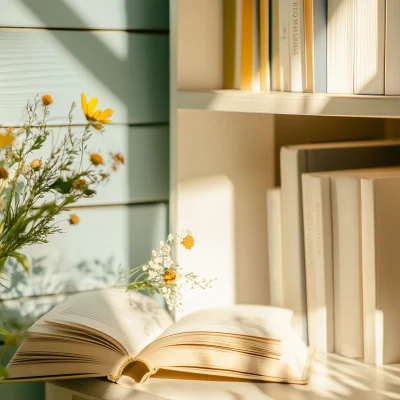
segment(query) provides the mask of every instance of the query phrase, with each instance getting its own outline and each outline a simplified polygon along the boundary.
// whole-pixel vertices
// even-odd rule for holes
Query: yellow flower
[[[194,245],[194,239],[192,235],[190,234],[188,234],[182,241],[181,243],[185,248],[190,250]]]
[[[96,153],[92,153],[90,156],[90,159],[93,165],[97,166],[101,164],[103,164],[103,159],[101,155]]]
[[[112,155],[112,157],[114,161],[119,163],[124,164],[125,162],[124,156],[120,153],[116,153]]]
[[[38,159],[33,160],[30,164],[31,167],[34,171],[38,171],[42,166],[42,161]]]
[[[168,285],[174,282],[176,278],[176,272],[174,270],[170,269],[169,269],[165,271],[164,275],[164,279],[166,283]]]
[[[74,183],[75,188],[79,189],[83,189],[86,188],[87,184],[86,180],[82,178],[78,178],[80,179],[77,179]]]
[[[7,170],[5,168],[1,167],[0,168],[0,179],[6,180],[8,178],[9,174]]]
[[[109,108],[104,110],[105,111],[99,110],[95,110],[98,102],[98,97],[92,98],[88,103],[85,93],[81,93],[81,99],[82,109],[85,116],[87,120],[91,123],[94,128],[98,130],[102,130],[102,124],[108,124],[112,122],[112,120],[108,118],[111,117],[113,113],[113,110]]]
[[[80,221],[80,219],[78,215],[74,214],[72,214],[69,219],[70,226],[71,225],[77,225]]]
[[[0,148],[4,148],[10,145],[14,142],[15,138],[10,131],[6,131],[8,132],[4,135],[1,135],[0,133]]]
[[[53,103],[53,99],[51,95],[47,94],[46,94],[42,96],[42,101],[43,105],[47,106],[48,105],[52,104]]]

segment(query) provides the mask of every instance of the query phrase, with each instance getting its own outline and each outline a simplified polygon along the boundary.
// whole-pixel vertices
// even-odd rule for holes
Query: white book
[[[362,237],[362,267],[363,289],[364,325],[364,359],[366,363],[382,365],[383,364],[400,363],[400,343],[399,339],[400,321],[399,307],[400,301],[400,292],[399,288],[400,276],[399,260],[400,256],[400,206],[398,200],[400,196],[400,173],[395,177],[377,177],[361,180],[361,215]]]
[[[339,354],[352,358],[363,358],[363,326],[361,280],[360,239],[360,214],[358,194],[359,190],[359,183],[357,179],[348,177],[333,177],[331,181],[333,245],[334,294],[335,322],[335,351]]]
[[[304,20],[304,5],[303,0],[290,0],[289,11],[289,28],[290,70],[291,92],[305,92],[306,84],[306,75],[305,52]]]
[[[270,289],[270,305],[280,307],[284,307],[283,288],[282,259],[282,236],[281,213],[281,188],[273,188],[267,190],[267,220],[268,242],[269,287]]]
[[[290,55],[289,14],[290,10],[291,0],[279,0],[279,54],[280,76],[280,91],[291,91],[291,85],[290,62]]]
[[[356,0],[328,0],[328,7],[327,48],[327,89],[328,93],[333,93],[352,94],[354,83],[353,77],[354,73],[354,36],[355,12]]]
[[[334,352],[334,318],[333,295],[333,270],[331,212],[330,179],[325,173],[317,174],[302,174],[303,210],[305,245],[306,279],[307,311],[307,323],[309,344],[316,346],[318,351],[325,352]]]
[[[385,95],[400,95],[400,39],[399,41],[400,33],[400,2],[397,0],[386,0],[386,26],[385,69]]]
[[[384,94],[385,42],[385,2],[382,0],[356,0],[355,21],[355,53],[354,76],[354,93],[359,94]],[[400,20],[397,20],[397,26]]]
[[[367,168],[398,165],[400,157],[400,140],[382,140],[377,141],[342,142],[336,143],[320,143],[286,146],[281,148],[280,157],[281,168],[282,212],[283,279],[284,285],[284,295],[285,307],[294,310],[293,325],[305,341],[307,337],[305,266],[301,181],[301,173],[357,168]]]

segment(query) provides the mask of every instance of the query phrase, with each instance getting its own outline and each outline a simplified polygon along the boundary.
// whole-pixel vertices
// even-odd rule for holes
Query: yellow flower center
[[[38,171],[42,166],[42,161],[38,159],[36,159],[32,161],[30,165],[33,170]]]
[[[171,284],[175,281],[176,277],[176,272],[174,270],[170,269],[169,269],[165,271],[164,275],[164,279],[167,285]]]
[[[48,94],[46,94],[42,96],[42,100],[43,104],[47,106],[48,105],[52,104],[53,102],[53,97]]]
[[[7,170],[5,168],[1,167],[0,170],[0,179],[6,180],[8,178],[9,174]]]
[[[70,217],[69,221],[71,225],[77,225],[80,221],[80,219],[78,215],[74,214],[73,213]]]
[[[194,239],[192,235],[190,234],[188,234],[182,241],[181,243],[185,248],[190,250],[194,245]]]
[[[8,146],[14,142],[15,138],[12,134],[11,132],[7,131],[8,132],[4,135],[0,134],[0,148],[4,148]]]
[[[98,166],[98,165],[103,164],[103,160],[102,156],[96,153],[92,153],[90,156],[90,159],[93,165]]]

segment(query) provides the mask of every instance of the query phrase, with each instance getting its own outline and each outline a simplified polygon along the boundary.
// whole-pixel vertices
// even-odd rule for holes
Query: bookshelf
[[[233,90],[218,90],[200,91],[178,90],[177,95],[176,109],[201,110],[248,113],[261,113],[268,114],[324,116],[363,117],[386,118],[400,118],[400,96],[374,96],[317,94],[282,92],[252,92]]]
[[[279,150],[282,145],[333,140],[356,140],[360,138],[392,138],[400,136],[400,96],[358,96],[273,92],[248,92],[223,89],[223,0],[204,0],[200,1],[170,0],[170,229],[174,231],[186,228],[192,229],[196,239],[196,246],[191,254],[181,252],[177,255],[183,266],[187,265],[199,275],[217,277],[214,288],[201,297],[197,292],[184,293],[185,314],[198,308],[231,304],[235,302],[269,304],[268,284],[266,210],[265,190],[280,184]]]

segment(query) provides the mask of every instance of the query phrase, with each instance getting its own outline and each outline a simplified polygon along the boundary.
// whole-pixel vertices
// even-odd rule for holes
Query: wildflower
[[[52,104],[53,102],[53,97],[48,94],[46,94],[42,96],[42,101],[43,105],[47,106],[48,105]]]
[[[96,153],[92,153],[90,156],[90,159],[93,165],[98,166],[98,165],[103,164],[103,160],[102,156]]]
[[[72,214],[69,219],[70,226],[71,225],[77,225],[80,221],[80,219],[78,215],[74,214]]]
[[[87,187],[87,183],[85,179],[81,178],[80,178],[74,181],[74,187],[79,190],[84,189]]]
[[[30,166],[34,171],[38,171],[42,166],[42,161],[38,159],[33,160],[30,164]]]
[[[4,148],[8,146],[14,142],[15,138],[10,131],[6,131],[8,132],[4,135],[1,135],[0,133],[0,148]]]
[[[113,160],[118,163],[122,164],[126,163],[125,162],[124,156],[120,153],[116,153],[112,155]]]
[[[4,167],[0,167],[0,179],[6,180],[9,176],[9,172]]]
[[[169,269],[165,271],[164,275],[164,279],[167,285],[171,284],[175,281],[176,277],[176,272],[174,270],[170,269]]]
[[[181,243],[185,248],[190,250],[194,245],[194,239],[192,235],[191,234],[187,234],[185,238],[183,239]]]
[[[88,103],[85,93],[81,93],[81,103],[83,112],[87,120],[91,123],[94,128],[98,130],[102,130],[103,126],[101,125],[110,123],[113,121],[108,117],[111,117],[113,113],[113,110],[109,108],[104,110],[105,111],[99,110],[95,110],[98,102],[98,97],[92,98]]]

